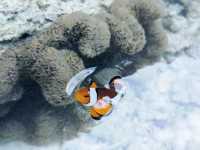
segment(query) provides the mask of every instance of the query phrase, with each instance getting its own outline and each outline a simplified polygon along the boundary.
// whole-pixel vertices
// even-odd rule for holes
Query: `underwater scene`
[[[200,144],[200,26],[200,0],[0,0],[0,150],[151,150],[199,150]]]

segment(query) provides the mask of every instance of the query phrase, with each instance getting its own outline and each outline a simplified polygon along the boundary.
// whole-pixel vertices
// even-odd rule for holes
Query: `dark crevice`
[[[12,43],[13,44],[19,43],[20,41],[20,43],[26,41],[24,40],[28,39],[32,37],[34,33],[30,33],[26,32],[24,34],[23,32],[20,36],[11,38],[11,39],[0,41],[0,44],[7,45]]]
[[[82,56],[79,52],[79,56],[83,59],[84,64],[86,67],[87,68],[96,66],[99,69],[106,68],[104,67],[110,66],[113,58],[113,54],[115,54],[111,51],[113,50],[108,49],[103,53],[102,53],[99,55],[93,58],[89,58]]]
[[[29,33],[25,33],[27,32],[23,33],[18,39],[20,41],[26,39],[31,36],[33,36]]]

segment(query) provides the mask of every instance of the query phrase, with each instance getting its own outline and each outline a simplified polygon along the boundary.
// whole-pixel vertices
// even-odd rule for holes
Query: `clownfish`
[[[82,105],[85,106],[89,107],[89,112],[91,117],[94,119],[98,120],[107,115],[111,113],[113,107],[111,99],[112,99],[117,96],[118,92],[119,85],[117,81],[122,78],[120,76],[116,76],[112,78],[109,83],[109,88],[103,87],[97,87],[97,86],[96,82],[92,82],[88,87],[84,87],[77,90],[74,94],[74,99]]]

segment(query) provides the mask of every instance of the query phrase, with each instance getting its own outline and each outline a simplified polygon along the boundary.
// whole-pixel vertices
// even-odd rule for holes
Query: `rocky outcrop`
[[[0,138],[13,137],[32,142],[42,144],[56,139],[72,137],[88,123],[90,119],[86,110],[82,107],[74,103],[71,97],[67,97],[65,91],[66,84],[76,73],[85,68],[90,67],[97,66],[97,72],[91,78],[95,79],[99,84],[103,85],[116,75],[120,75],[125,76],[133,73],[137,68],[141,67],[146,63],[153,62],[154,58],[159,58],[166,43],[166,37],[159,20],[162,15],[158,1],[150,0],[115,0],[111,6],[104,11],[98,14],[89,15],[79,12],[63,15],[56,20],[53,24],[44,30],[35,34],[34,36],[20,39],[11,50],[7,50],[0,55],[0,108],[2,107],[0,114],[0,131],[5,130],[0,133]],[[10,129],[10,122],[14,124],[21,130],[19,134],[16,130],[15,135],[7,135],[7,132],[14,129]]]

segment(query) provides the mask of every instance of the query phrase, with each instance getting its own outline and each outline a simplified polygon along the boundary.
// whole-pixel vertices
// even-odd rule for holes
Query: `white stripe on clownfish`
[[[97,100],[97,93],[95,88],[90,88],[89,93],[90,98],[90,102],[88,104],[84,104],[84,106],[92,106],[96,104]]]

